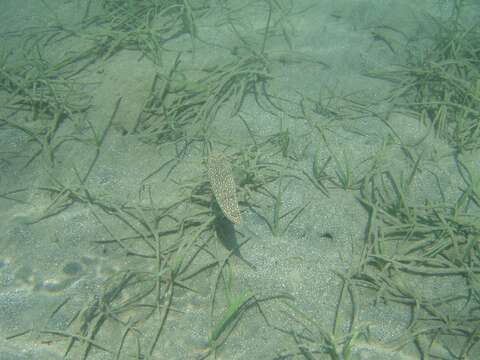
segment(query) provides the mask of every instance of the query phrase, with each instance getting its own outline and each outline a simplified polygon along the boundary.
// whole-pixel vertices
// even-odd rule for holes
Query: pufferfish
[[[207,172],[208,176],[214,196],[225,217],[234,224],[241,224],[241,216],[236,195],[236,188],[231,165],[226,156],[221,153],[212,153],[208,155],[207,164]]]

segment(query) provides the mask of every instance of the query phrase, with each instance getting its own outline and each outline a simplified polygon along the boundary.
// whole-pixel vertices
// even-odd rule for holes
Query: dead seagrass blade
[[[208,156],[207,163],[207,172],[213,193],[218,204],[226,218],[235,224],[240,224],[241,220],[241,216],[236,195],[236,189],[231,166],[227,158],[222,153],[212,153]]]

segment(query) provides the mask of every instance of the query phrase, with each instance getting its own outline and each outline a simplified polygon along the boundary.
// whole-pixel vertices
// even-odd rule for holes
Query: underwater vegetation
[[[73,295],[63,295],[42,323],[5,337],[14,345],[30,341],[48,342],[64,359],[156,359],[169,357],[200,359],[220,359],[238,352],[238,358],[247,358],[249,344],[274,338],[266,350],[252,345],[253,350],[272,359],[360,359],[365,350],[429,359],[475,359],[480,353],[480,176],[478,156],[480,149],[480,25],[462,25],[460,14],[468,8],[459,0],[448,22],[429,17],[433,29],[426,42],[386,26],[375,30],[390,50],[403,54],[402,62],[386,69],[367,69],[365,76],[387,82],[390,91],[374,102],[359,95],[320,92],[318,99],[308,94],[284,95],[277,84],[283,67],[291,63],[328,68],[322,60],[293,50],[294,18],[309,11],[288,0],[266,0],[244,5],[230,1],[176,0],[84,0],[78,22],[66,24],[57,15],[53,25],[2,34],[2,38],[17,41],[20,46],[0,52],[0,130],[14,132],[26,146],[1,153],[0,166],[41,175],[34,182],[0,191],[0,201],[26,207],[38,196],[48,203],[26,220],[25,226],[51,225],[74,210],[86,214],[95,233],[91,243],[105,251],[102,255],[116,266],[82,305]],[[335,303],[333,310],[312,295],[262,288],[253,280],[263,276],[259,259],[243,255],[246,248],[267,238],[276,244],[293,234],[303,241],[307,232],[332,243],[342,241],[332,232],[316,233],[312,230],[322,216],[317,200],[351,198],[363,208],[364,230],[340,255],[344,267],[333,271],[330,297]],[[109,63],[127,52],[133,52],[152,71],[141,106],[124,118],[126,97],[114,95],[112,104],[95,103],[95,89]],[[116,141],[131,141],[134,145],[123,150],[126,158],[132,148],[146,149],[131,163],[148,163],[148,169],[129,171],[131,194],[114,182],[109,189],[102,180],[102,168]],[[381,320],[368,316],[386,305],[408,314],[408,323],[387,341],[375,330]],[[417,142],[406,142],[392,120],[392,114],[416,119],[426,130]],[[339,135],[354,134],[376,142],[370,155],[335,146]],[[201,31],[211,19],[233,39],[227,44],[208,41]],[[438,169],[445,158],[459,179],[453,190]],[[362,118],[383,129],[373,136],[354,126]],[[223,51],[214,63],[197,62],[205,51]],[[279,124],[276,131],[257,129],[268,118]],[[251,29],[247,20],[253,11],[262,25]],[[114,169],[123,169],[127,160],[112,163]],[[313,309],[304,308],[303,297],[315,304]],[[438,150],[431,144],[444,144],[449,151]],[[306,189],[300,202],[293,194]],[[309,135],[299,136],[295,129],[300,128]],[[327,319],[311,315],[325,312]],[[309,277],[303,286],[314,285]]]

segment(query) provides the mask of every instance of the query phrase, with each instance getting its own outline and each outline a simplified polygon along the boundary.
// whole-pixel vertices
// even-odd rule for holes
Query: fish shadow
[[[257,268],[250,262],[244,258],[240,251],[241,246],[242,246],[249,240],[239,243],[236,232],[234,226],[226,217],[222,216],[217,216],[214,223],[214,227],[217,237],[222,245],[230,252],[236,257],[237,257],[247,265],[254,270]]]

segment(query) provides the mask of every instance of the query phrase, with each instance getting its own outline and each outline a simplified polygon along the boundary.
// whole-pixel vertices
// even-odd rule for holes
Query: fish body
[[[241,224],[241,216],[236,195],[236,188],[231,165],[225,155],[218,153],[211,153],[207,160],[207,171],[213,194],[219,206],[226,218],[234,224]]]

